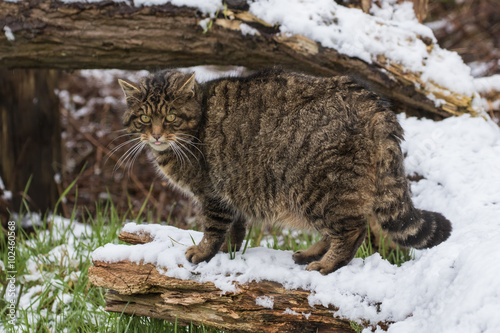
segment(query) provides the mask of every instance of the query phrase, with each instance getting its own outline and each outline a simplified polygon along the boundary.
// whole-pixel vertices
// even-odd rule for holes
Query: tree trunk
[[[336,50],[323,47],[318,43],[300,35],[286,36],[278,33],[279,27],[269,25],[244,10],[231,9],[220,12],[218,17],[212,20],[211,28],[205,33],[199,22],[207,18],[195,9],[186,7],[177,7],[170,4],[147,7],[132,7],[126,4],[107,1],[95,3],[65,3],[46,0],[0,3],[0,26],[7,26],[12,34],[0,34],[0,68],[26,67],[71,69],[86,68],[156,69],[163,67],[182,67],[207,64],[218,65],[238,65],[253,69],[275,64],[319,75],[352,74],[366,81],[376,90],[392,100],[395,111],[433,118],[440,118],[474,111],[471,106],[471,98],[440,88],[441,94],[434,93],[435,88],[420,80],[418,73],[412,73],[382,57],[370,64],[358,59],[339,54]],[[259,31],[259,35],[243,35],[239,29],[243,22]],[[438,108],[427,96],[431,92],[444,103]],[[432,49],[432,41],[421,39]]]
[[[15,211],[20,208],[22,198],[25,197],[31,208],[43,213],[54,206],[58,197],[57,186],[54,177],[61,164],[61,143],[59,117],[59,100],[54,91],[57,83],[57,71],[51,70],[17,70],[0,70],[0,175],[7,189],[13,192],[12,206]],[[31,176],[31,181],[28,191],[24,191]]]
[[[183,325],[195,324],[215,327],[226,331],[253,332],[353,332],[348,320],[334,318],[337,309],[333,307],[326,308],[319,305],[311,307],[308,303],[309,292],[302,290],[288,290],[277,283],[268,281],[254,282],[237,286],[238,292],[224,294],[211,283],[200,283],[195,281],[172,278],[159,273],[155,266],[148,264],[137,264],[127,261],[109,263],[94,260],[94,266],[89,268],[89,280],[93,285],[111,289],[106,294],[106,311],[147,316],[179,323]],[[119,239],[135,244],[141,244],[153,241],[149,234],[122,233]],[[257,298],[265,296],[273,302],[266,307],[258,304]]]

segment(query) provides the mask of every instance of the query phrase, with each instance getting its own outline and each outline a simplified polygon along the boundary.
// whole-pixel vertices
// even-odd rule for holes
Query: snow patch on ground
[[[122,231],[133,232],[145,231],[153,235],[154,242],[135,246],[108,244],[93,251],[93,259],[111,262],[128,259],[134,262],[154,263],[163,274],[183,279],[193,279],[203,282],[211,281],[224,292],[235,292],[235,283],[267,280],[279,282],[287,288],[302,288],[310,291],[309,304],[335,305],[340,308],[338,315],[354,320],[366,319],[375,324],[379,321],[396,321],[389,329],[390,332],[464,332],[495,331],[500,325],[500,285],[497,278],[500,273],[500,252],[497,247],[500,236],[500,141],[500,129],[490,121],[464,116],[446,119],[440,122],[423,119],[409,118],[399,114],[399,119],[406,133],[402,149],[408,156],[405,161],[408,174],[420,174],[426,178],[412,183],[413,199],[418,208],[441,212],[452,221],[454,230],[449,240],[432,249],[416,251],[416,259],[397,267],[384,260],[377,254],[365,259],[354,259],[350,264],[327,276],[308,271],[293,262],[291,252],[259,247],[247,249],[246,253],[237,252],[234,261],[225,253],[218,253],[210,262],[193,265],[185,259],[184,252],[188,246],[201,241],[202,233],[177,229],[171,226],[126,224]]]
[[[0,188],[3,192],[2,197],[4,200],[10,201],[12,198],[12,193],[11,191],[7,191],[3,182],[2,178],[0,178]]]
[[[62,244],[54,247],[47,253],[34,254],[26,263],[27,274],[18,277],[16,284],[16,298],[19,302],[17,316],[26,315],[31,327],[37,327],[42,318],[49,323],[47,329],[53,329],[52,325],[57,326],[57,320],[67,317],[75,310],[70,307],[62,305],[71,303],[74,297],[69,286],[74,284],[81,279],[82,271],[79,270],[82,262],[88,257],[88,252],[82,253],[77,248],[85,243],[88,250],[91,246],[88,242],[88,236],[93,231],[90,226],[57,216],[47,218],[51,223],[51,230],[39,231],[38,239],[26,240],[26,246],[35,250],[41,241],[51,244],[65,242]],[[41,218],[38,214],[27,215],[21,223],[26,226],[40,224]],[[40,309],[42,294],[54,299],[51,309]],[[28,332],[29,328],[23,325],[17,327],[19,331]],[[0,331],[4,331],[4,323],[0,322]],[[31,287],[24,288],[21,294],[21,284],[25,286],[31,285]],[[88,306],[94,308],[89,302]],[[20,218],[13,216],[15,220]],[[100,308],[94,311],[102,311]]]

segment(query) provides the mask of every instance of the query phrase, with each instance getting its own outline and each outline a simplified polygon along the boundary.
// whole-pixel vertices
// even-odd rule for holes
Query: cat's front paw
[[[311,255],[306,252],[308,251],[296,251],[292,256],[293,259],[295,263],[300,265],[307,264],[315,260],[317,260],[321,258],[321,256],[315,255]]]
[[[211,253],[207,251],[203,251],[201,247],[197,245],[193,245],[187,249],[185,253],[187,260],[194,264],[197,264],[203,261],[207,261],[208,262],[215,254],[216,253]]]
[[[306,270],[311,271],[319,271],[321,274],[326,275],[334,271],[343,266],[344,265],[337,265],[333,262],[319,261],[315,261],[310,263],[310,264],[306,266]]]

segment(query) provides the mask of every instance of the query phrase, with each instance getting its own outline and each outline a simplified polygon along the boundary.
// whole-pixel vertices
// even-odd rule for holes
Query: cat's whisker
[[[110,132],[113,133],[117,133],[126,131],[128,129],[119,129],[121,130],[117,130]]]
[[[183,147],[181,143],[180,145],[180,142],[176,142],[176,144],[178,148],[178,150],[191,166],[192,166],[192,165],[191,161],[189,157],[184,151],[182,147]]]
[[[178,137],[191,138],[195,140],[193,141],[191,141],[195,144],[200,145],[204,145],[204,143],[202,143],[200,139],[193,135],[192,135],[185,133],[176,133],[175,136]],[[197,141],[197,142],[193,142],[195,141]]]
[[[144,144],[142,141],[140,141],[136,143],[125,152],[120,158],[117,162],[113,170],[114,173],[118,168],[123,166],[126,161],[131,157],[131,155],[137,147],[139,147]]]
[[[203,158],[204,160],[205,158],[203,153],[196,145],[196,144],[191,141],[184,139],[180,137],[176,137],[176,139],[195,148],[200,153]],[[179,142],[179,144],[180,144],[186,149],[198,160],[198,159],[188,147],[186,147]]]
[[[122,143],[115,147],[111,150],[110,149],[110,154],[113,154],[118,150],[124,146],[132,142],[136,141],[140,139],[140,137],[135,138],[131,139],[130,139]]]
[[[179,141],[175,142],[180,146],[182,152],[182,148],[183,149],[190,153],[197,161],[199,164],[199,160],[198,158],[190,149],[180,142]]]
[[[141,144],[137,146],[132,154],[133,156],[130,158],[128,163],[127,164],[126,168],[128,168],[128,173],[130,177],[132,170],[132,169],[135,162],[138,157],[144,148],[147,144],[148,143],[142,142],[141,143]]]
[[[184,158],[188,161],[190,165],[192,165],[191,161],[187,155],[183,150],[181,147],[183,147],[181,143],[180,145],[180,142],[174,142],[172,146],[175,146],[177,150],[181,155],[182,153],[183,158]]]
[[[177,160],[179,161],[181,165],[181,170],[183,167],[183,160],[182,156],[178,153],[178,149],[179,149],[175,143],[176,142],[171,142],[170,146],[175,155]]]
[[[120,149],[124,146],[132,142],[136,141],[140,139],[140,137],[132,139],[126,141],[115,147],[111,150],[108,152],[107,157],[104,163],[108,163],[107,162],[111,156],[112,155],[114,154]]]
[[[199,145],[203,145],[202,143],[194,142],[191,138],[197,139],[196,137],[192,136],[188,136],[180,134],[175,134],[175,138],[183,141],[184,142],[188,143],[194,146]]]
[[[116,137],[111,141],[110,140],[109,144],[106,146],[109,147],[109,145],[118,139],[122,137],[128,136],[132,136],[134,135],[138,136],[141,134],[133,133],[126,133],[121,135],[120,135]]]
[[[143,143],[142,142],[135,145],[134,146],[130,151],[126,160],[125,167],[124,165],[125,169],[131,168],[130,167],[131,161],[132,161],[136,153],[141,147]]]
[[[135,161],[136,155],[137,157],[144,147],[143,145],[138,145],[134,150],[128,160],[125,166],[124,165],[124,170],[126,170],[129,177],[131,176],[132,172],[132,168]]]

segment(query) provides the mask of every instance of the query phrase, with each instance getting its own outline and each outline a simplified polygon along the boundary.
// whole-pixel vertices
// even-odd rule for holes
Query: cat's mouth
[[[172,139],[171,135],[166,136],[162,136],[158,138],[151,135],[143,134],[142,139],[145,143],[149,144],[150,147],[156,151],[163,151],[167,149],[171,146],[173,140]]]
[[[148,141],[148,142],[151,148],[155,149],[153,150],[161,151],[166,150],[169,146],[169,142],[165,141],[161,141],[157,140],[156,141],[152,140]]]
[[[150,147],[157,151],[162,151],[168,148],[169,144],[169,142],[167,141],[163,141],[162,139],[158,140],[152,139],[154,138],[149,138],[147,141]]]

